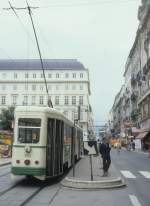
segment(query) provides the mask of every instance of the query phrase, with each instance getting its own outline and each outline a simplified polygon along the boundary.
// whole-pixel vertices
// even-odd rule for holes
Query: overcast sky
[[[43,58],[68,58],[78,58],[90,72],[91,88],[91,98],[90,98],[94,116],[94,120],[102,123],[107,119],[109,111],[112,107],[115,95],[120,89],[123,82],[123,77],[124,67],[130,50],[133,44],[138,24],[137,15],[138,7],[142,1],[139,0],[28,0],[29,4],[33,6],[38,6],[41,8],[33,10],[33,16],[38,35]],[[1,28],[0,37],[0,58],[4,59],[29,58],[38,58],[38,55],[34,38],[30,22],[27,11],[17,11],[19,18],[16,17],[12,11],[6,11],[1,9],[5,7],[9,7],[8,0],[0,0],[0,24]],[[22,7],[26,6],[25,0],[10,0],[13,6],[18,7]]]

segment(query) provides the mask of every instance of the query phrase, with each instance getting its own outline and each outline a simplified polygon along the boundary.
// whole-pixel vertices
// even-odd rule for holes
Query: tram
[[[14,137],[12,157],[11,173],[13,176],[24,175],[42,180],[49,178],[55,177],[63,174],[64,170],[72,166],[74,160],[78,160],[80,157],[81,149],[83,134],[82,130],[79,126],[75,126],[73,122],[67,119],[63,114],[52,108],[47,107],[29,106],[18,106],[15,110],[15,118]]]

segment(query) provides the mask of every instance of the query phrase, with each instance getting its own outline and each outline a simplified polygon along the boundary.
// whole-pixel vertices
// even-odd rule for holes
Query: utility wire
[[[48,96],[48,106],[53,107],[51,100],[49,97],[48,89],[45,73],[44,66],[43,62],[40,48],[36,32],[32,16],[32,12],[31,9],[36,9],[40,7],[30,7],[27,1],[26,0],[27,6],[28,7],[16,8],[18,7],[13,7],[9,1],[10,8],[3,8],[6,10],[13,10],[13,11],[15,14],[17,18],[19,18],[18,15],[15,10],[28,10],[29,15],[33,29],[36,41],[37,47],[39,54],[41,65],[43,73],[44,80],[46,89],[46,92]]]
[[[84,6],[97,5],[112,4],[117,4],[130,3],[134,3],[139,1],[137,0],[123,0],[115,1],[117,0],[113,1],[115,0],[111,1],[112,0],[108,1],[100,1],[96,0],[98,1],[89,1],[73,2],[68,2],[60,3],[62,2],[58,3],[60,2],[56,3],[58,2],[51,3],[45,6],[40,6],[40,8],[44,8],[57,7],[71,7],[78,6],[76,7]]]
[[[70,0],[67,2],[63,2],[63,4],[60,0],[60,2],[53,1],[55,2],[51,2],[44,6],[38,6],[39,9],[45,9],[53,7],[75,7],[95,5],[103,5],[107,4],[105,5],[114,4],[119,4],[134,3],[140,1],[138,0],[117,0],[119,1],[115,0],[90,0],[92,1],[87,0],[78,2],[77,1],[73,1],[71,2]],[[12,7],[14,8],[5,8],[5,10],[7,10],[12,9],[14,12],[16,16],[18,16],[16,12],[15,13],[15,9],[21,9],[19,10],[23,9],[22,10],[26,9],[26,7],[20,8]],[[36,8],[38,7],[33,7]],[[9,3],[10,5],[10,2]]]

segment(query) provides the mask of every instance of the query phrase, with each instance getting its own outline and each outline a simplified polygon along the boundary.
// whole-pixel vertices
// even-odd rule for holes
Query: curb
[[[11,161],[9,162],[0,163],[0,167],[11,164]]]
[[[85,181],[77,179],[72,179],[67,177],[60,183],[65,187],[79,189],[105,189],[118,188],[126,186],[126,185],[122,178],[120,177],[112,179],[107,180],[95,181]]]

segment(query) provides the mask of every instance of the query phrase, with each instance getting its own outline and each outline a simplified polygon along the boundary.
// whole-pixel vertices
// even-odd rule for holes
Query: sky
[[[138,26],[137,14],[139,5],[141,4],[141,0],[28,0],[29,6],[39,7],[32,12],[43,58],[58,59],[77,59],[83,63],[85,67],[89,69],[91,92],[90,100],[93,111],[94,120],[96,124],[104,124],[108,117],[108,114],[113,104],[115,96],[120,89],[124,81],[123,76],[126,61],[133,44]],[[7,0],[1,0],[0,9],[0,23],[1,27],[0,38],[0,59],[38,58],[39,58],[28,13],[26,10],[18,10],[17,13],[18,17],[17,18],[11,10],[5,10],[2,8],[8,8],[9,4]],[[14,7],[26,7],[26,0],[9,0]]]

